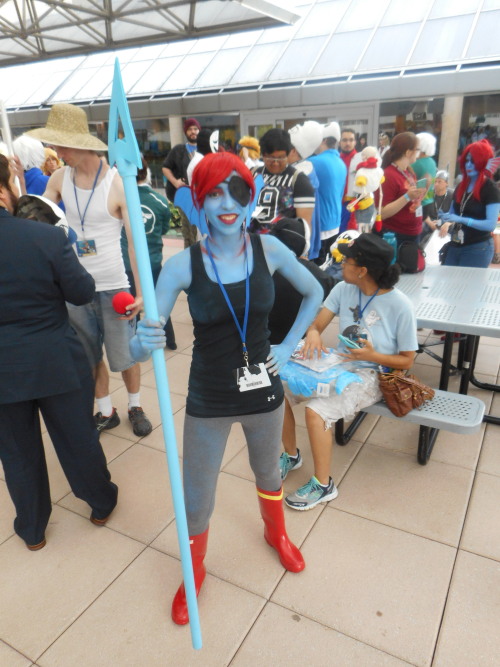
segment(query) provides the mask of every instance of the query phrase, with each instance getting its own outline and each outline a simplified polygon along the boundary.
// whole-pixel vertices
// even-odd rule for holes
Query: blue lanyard
[[[225,299],[234,320],[242,342],[243,358],[248,368],[248,355],[246,343],[246,337],[248,321],[250,296],[249,279],[248,260],[246,238],[244,238],[244,245],[246,272],[245,285],[245,307],[243,327],[241,327],[229,298],[226,290],[220,279],[207,238],[205,241],[207,252],[219,286]]]
[[[363,308],[361,308],[361,296],[362,292],[359,288],[359,309],[358,324],[360,323],[362,318],[363,314],[368,306],[378,293],[380,288],[377,288],[376,292],[369,298],[367,302]]]
[[[100,163],[92,188],[91,193],[88,200],[84,210],[83,216],[81,214],[77,195],[77,191],[75,181],[75,175],[76,169],[74,170],[73,175],[73,179],[74,191],[77,209],[81,224],[82,230],[82,234],[85,238],[84,228],[84,224],[86,213],[95,190],[96,185],[102,168],[102,160]]]

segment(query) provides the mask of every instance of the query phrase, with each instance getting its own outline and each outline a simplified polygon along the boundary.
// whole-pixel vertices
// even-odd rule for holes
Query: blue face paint
[[[465,165],[465,169],[467,176],[471,179],[475,179],[478,175],[478,171],[475,166],[472,159],[472,158],[469,152],[466,158]]]
[[[206,195],[203,206],[207,219],[213,229],[225,235],[240,232],[248,211],[248,205],[243,205],[236,200],[232,195],[231,190],[234,194],[234,183],[230,183],[235,177],[234,171],[230,178],[221,183]],[[248,186],[245,185],[248,192]]]

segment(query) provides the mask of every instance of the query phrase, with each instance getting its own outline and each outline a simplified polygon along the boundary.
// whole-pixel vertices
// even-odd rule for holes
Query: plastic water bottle
[[[394,253],[393,260],[392,258],[391,264],[394,264],[396,262],[397,250],[397,243],[395,235],[393,232],[387,232],[383,234],[383,239],[393,247]]]

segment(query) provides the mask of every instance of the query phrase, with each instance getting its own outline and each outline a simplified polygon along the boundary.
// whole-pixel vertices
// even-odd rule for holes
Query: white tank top
[[[109,213],[108,206],[109,193],[113,179],[117,173],[116,168],[108,169],[104,177],[95,189],[84,217],[83,231],[78,211],[73,180],[74,169],[65,167],[61,196],[65,206],[67,222],[77,235],[79,241],[86,240],[95,242],[97,254],[83,257],[79,257],[79,261],[95,280],[97,292],[109,290],[125,289],[129,287],[121,252],[120,238],[123,222]],[[92,191],[76,187],[76,194],[81,215],[83,215]]]

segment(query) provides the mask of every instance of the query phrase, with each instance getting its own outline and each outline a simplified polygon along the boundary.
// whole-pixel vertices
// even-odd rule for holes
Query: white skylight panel
[[[443,19],[428,20],[425,24],[409,63],[410,65],[443,63],[461,59],[463,48],[469,34],[474,16],[466,15]]]
[[[354,69],[368,38],[372,31],[368,30],[365,30],[355,33],[357,38],[353,39],[353,33],[337,33],[332,36],[326,47],[315,66],[311,76],[324,76],[337,75],[351,73]]]
[[[410,24],[387,26],[378,28],[369,45],[358,68],[360,70],[372,70],[401,67],[405,63],[421,25],[420,23],[408,23]]]
[[[383,15],[389,3],[389,0],[351,0],[348,10],[337,28],[338,32],[362,30],[375,27],[379,22]]]
[[[271,44],[261,44],[257,45],[253,48],[235,73],[230,82],[232,84],[242,84],[253,83],[257,81],[266,81],[271,71],[274,67],[278,59],[284,48],[286,43],[280,42]]]
[[[216,54],[206,69],[197,80],[196,85],[201,88],[226,85],[230,80],[249,52],[249,47],[241,47],[243,48],[225,49]]]
[[[323,36],[312,38],[296,39],[290,43],[272,71],[269,77],[272,80],[290,79],[303,77],[308,75],[309,71],[318,57],[327,38],[324,34]]]

